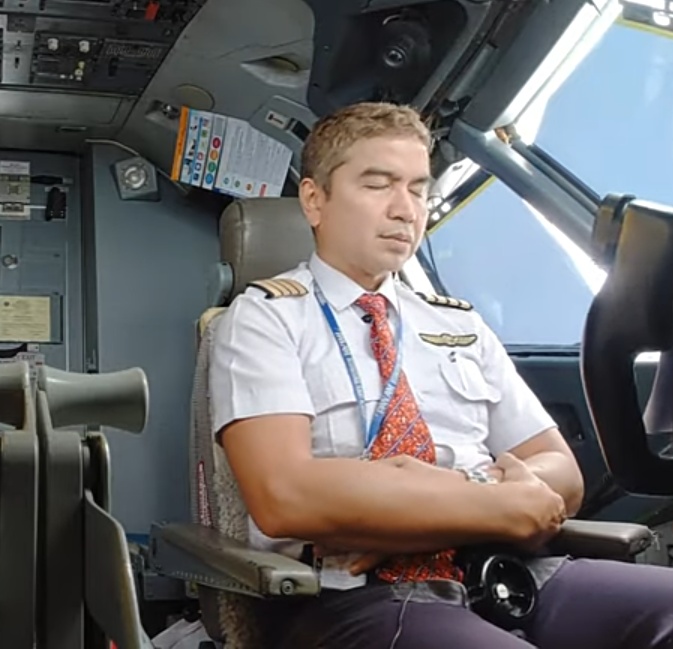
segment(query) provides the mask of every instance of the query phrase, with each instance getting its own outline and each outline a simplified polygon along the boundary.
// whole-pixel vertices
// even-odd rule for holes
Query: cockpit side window
[[[471,301],[506,345],[578,346],[589,305],[605,279],[605,273],[579,248],[501,182],[493,178],[460,207],[447,216],[437,209],[438,219],[418,254],[426,268],[435,269],[445,291]],[[673,203],[673,185],[670,180],[673,163],[673,121],[670,108],[673,103],[673,30],[667,38],[662,31],[636,29],[620,20],[613,24],[595,47],[541,108],[535,105],[534,132],[529,140],[543,149],[601,197],[610,192],[623,192],[669,204]],[[522,136],[525,131],[525,114],[520,125]]]

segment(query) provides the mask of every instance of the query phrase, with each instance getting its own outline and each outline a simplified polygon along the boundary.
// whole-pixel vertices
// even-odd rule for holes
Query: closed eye
[[[414,182],[409,185],[411,193],[419,197],[424,199],[427,197],[429,190],[429,183],[424,180],[420,182]]]

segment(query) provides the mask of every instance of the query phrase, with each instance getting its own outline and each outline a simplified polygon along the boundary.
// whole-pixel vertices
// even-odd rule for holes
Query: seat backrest
[[[197,358],[192,397],[190,460],[192,518],[196,522],[217,529],[224,534],[244,543],[248,543],[248,517],[238,487],[222,449],[214,440],[210,402],[218,396],[210,393],[208,373],[216,321],[235,297],[242,292],[250,281],[270,277],[290,269],[308,258],[314,247],[312,232],[302,213],[297,198],[267,198],[235,201],[223,212],[220,223],[221,263],[216,274],[218,286],[211,293],[218,301],[200,317],[197,335]],[[203,622],[210,636],[218,641],[226,638],[226,649],[251,649],[261,646],[257,632],[260,627],[254,620],[255,598],[203,588],[199,592]]]

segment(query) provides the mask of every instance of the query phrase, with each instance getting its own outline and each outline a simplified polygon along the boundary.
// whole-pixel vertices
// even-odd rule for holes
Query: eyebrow
[[[381,177],[385,177],[393,181],[399,181],[403,179],[400,176],[391,171],[375,167],[371,167],[364,170],[360,175],[362,179],[374,176]],[[409,184],[414,185],[420,184],[429,185],[432,180],[430,176],[424,175],[425,176],[418,177],[412,180]]]

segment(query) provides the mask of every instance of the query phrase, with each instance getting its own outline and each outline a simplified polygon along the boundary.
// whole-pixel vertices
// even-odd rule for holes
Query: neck
[[[369,292],[373,292],[377,291],[390,274],[387,270],[378,274],[373,274],[344,261],[336,259],[322,251],[316,253],[323,261],[355,282],[365,290]]]

